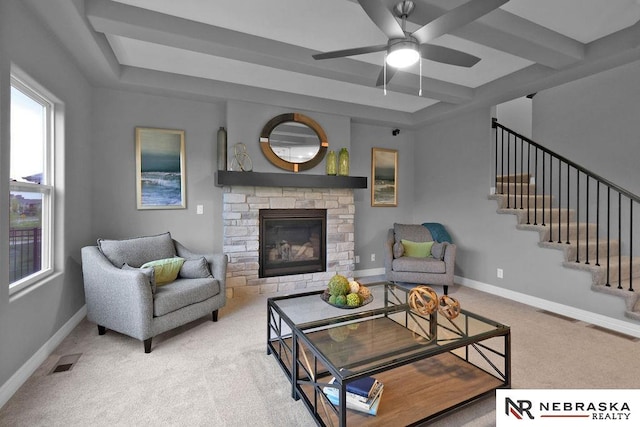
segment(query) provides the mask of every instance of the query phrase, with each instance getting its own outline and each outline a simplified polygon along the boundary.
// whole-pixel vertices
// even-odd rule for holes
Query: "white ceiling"
[[[512,99],[629,62],[640,59],[640,0],[511,0],[500,8],[453,32],[431,42],[479,56],[482,60],[470,69],[423,60],[423,97],[418,96],[419,78],[417,65],[407,72],[398,72],[391,81],[386,95],[375,84],[384,56],[383,52],[352,57],[317,61],[310,56],[315,53],[387,43],[387,39],[355,0],[61,0],[55,1],[27,0],[29,4],[66,45],[95,85],[137,87],[150,91],[179,93],[185,96],[242,99],[346,114],[358,119],[412,125],[417,125],[468,109]],[[417,0],[407,28],[412,31],[466,0]],[[398,0],[383,0],[391,9]]]

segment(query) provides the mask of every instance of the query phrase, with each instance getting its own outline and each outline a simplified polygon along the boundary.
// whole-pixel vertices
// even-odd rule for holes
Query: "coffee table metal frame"
[[[267,354],[273,354],[291,383],[293,399],[302,400],[319,425],[326,425],[322,416],[331,411],[335,414],[341,427],[347,425],[346,388],[348,383],[366,376],[371,376],[444,353],[449,352],[498,379],[499,385],[470,398],[456,403],[437,413],[416,420],[412,425],[435,419],[494,393],[495,388],[510,388],[511,376],[510,327],[462,309],[460,315],[464,317],[463,327],[436,313],[424,316],[410,309],[408,302],[409,289],[387,282],[381,282],[366,286],[384,286],[384,303],[382,307],[359,311],[347,310],[342,314],[331,317],[296,323],[289,316],[286,310],[279,305],[280,301],[317,295],[319,303],[327,304],[319,298],[323,291],[314,291],[269,298],[267,302]],[[314,343],[309,334],[339,325],[383,317],[391,318],[401,326],[407,329],[410,321],[421,325],[419,334],[432,343],[414,351],[388,349],[388,354],[378,360],[374,357],[359,361],[359,366],[337,367]],[[339,394],[339,405],[332,405],[322,391],[331,377],[335,377],[335,385]],[[487,330],[474,334],[469,328],[469,320],[487,325]],[[483,342],[498,337],[503,337],[502,349],[496,349]],[[470,359],[470,350],[484,362],[482,367]],[[438,331],[445,331],[446,337],[440,337]],[[318,411],[322,407],[325,413]]]

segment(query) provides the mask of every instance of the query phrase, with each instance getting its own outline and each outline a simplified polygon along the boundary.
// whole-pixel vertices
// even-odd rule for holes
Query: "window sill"
[[[24,280],[16,282],[9,287],[9,301],[10,303],[18,299],[36,289],[62,276],[63,272],[57,272],[52,269],[47,271],[36,274]]]

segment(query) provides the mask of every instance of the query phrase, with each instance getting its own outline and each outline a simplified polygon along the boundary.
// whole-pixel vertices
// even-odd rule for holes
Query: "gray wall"
[[[110,89],[95,89],[92,106],[93,142],[93,194],[91,199],[92,215],[94,219],[92,238],[122,238],[160,233],[170,231],[172,236],[194,251],[209,252],[222,250],[221,220],[222,216],[222,190],[214,185],[214,170],[216,166],[216,137],[219,127],[225,125],[225,113],[224,104],[216,104]],[[136,210],[136,199],[135,126],[185,130],[186,164],[186,190],[187,208],[174,210]],[[204,209],[204,215],[196,215],[196,207],[199,203]]]
[[[3,0],[0,4],[0,113],[0,138],[1,144],[0,182],[1,194],[8,194],[9,103],[10,67],[12,62],[46,88],[64,103],[66,111],[65,139],[57,149],[65,174],[57,180],[56,202],[58,206],[56,221],[56,242],[64,242],[55,255],[55,275],[37,287],[9,298],[8,285],[9,277],[5,262],[8,258],[8,246],[0,245],[0,257],[4,264],[0,276],[0,385],[4,384],[31,357],[84,305],[84,295],[80,271],[80,248],[89,241],[91,233],[91,144],[90,119],[91,89],[64,48],[55,42],[55,38],[31,15],[19,1]],[[0,241],[7,242],[9,220],[4,201],[0,215]]]
[[[640,156],[640,86],[637,79],[640,74],[640,60],[614,69],[566,84],[556,88],[539,92],[533,99],[533,140],[544,141],[551,149],[636,194],[640,194],[640,174],[637,163]]]
[[[400,134],[396,136],[392,135],[392,128],[388,127],[354,123],[351,130],[352,142],[352,149],[350,157],[352,175],[368,177],[368,188],[354,190],[356,209],[355,234],[355,255],[360,255],[360,263],[355,266],[357,271],[384,267],[384,243],[386,239],[387,229],[392,227],[394,222],[409,222],[412,218],[414,192],[415,194],[414,168],[421,166],[415,161],[414,150],[414,141],[416,136],[413,131],[401,129]],[[371,153],[373,147],[398,150],[398,207],[371,207]],[[371,254],[376,254],[376,262],[371,262]]]

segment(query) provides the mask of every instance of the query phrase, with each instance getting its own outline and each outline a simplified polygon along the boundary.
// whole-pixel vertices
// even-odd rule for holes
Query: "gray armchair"
[[[89,246],[82,248],[82,266],[88,319],[98,325],[99,334],[103,336],[108,329],[130,336],[144,342],[145,353],[150,353],[152,337],[212,313],[212,321],[217,322],[218,310],[226,304],[225,282],[228,257],[223,254],[200,255],[191,252],[178,242],[172,239],[169,233],[159,235],[123,240],[98,240],[98,246]],[[171,259],[177,256],[185,260],[176,279],[168,283],[156,286],[154,275],[159,271],[152,268],[139,268],[145,263],[162,259]]]
[[[427,227],[419,224],[399,224],[395,223],[393,228],[389,229],[385,246],[385,270],[386,280],[393,282],[404,282],[414,284],[437,285],[443,286],[444,294],[448,294],[448,287],[453,285],[456,249],[456,245],[448,242],[435,242],[431,249],[430,257],[417,257],[407,256],[401,241],[406,240],[421,243],[435,241]]]

